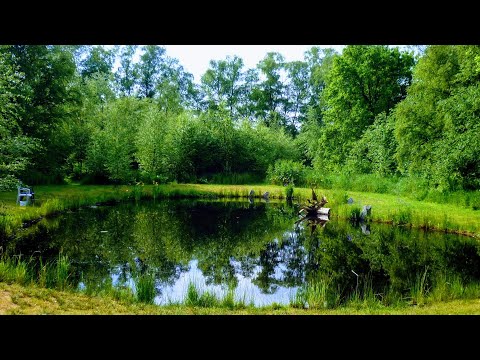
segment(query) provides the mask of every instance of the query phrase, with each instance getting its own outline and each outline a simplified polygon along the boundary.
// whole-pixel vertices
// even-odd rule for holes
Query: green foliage
[[[361,208],[357,205],[352,205],[350,209],[349,208],[348,219],[353,223],[359,223],[361,219]]]
[[[480,189],[480,149],[477,142],[480,129],[480,47],[476,45],[433,45],[414,53],[383,45],[349,45],[339,54],[332,49],[313,47],[305,53],[303,61],[287,62],[281,53],[269,53],[252,69],[245,69],[243,60],[237,56],[211,62],[199,86],[177,60],[168,56],[164,48],[156,45],[107,47],[84,45],[7,45],[0,49],[0,190],[13,189],[20,179],[28,184],[69,182],[131,184],[140,181],[147,183],[188,182],[255,183],[266,179],[275,183],[314,186],[400,194],[409,192],[415,199],[446,198],[446,193]],[[469,207],[480,208],[478,199],[470,195],[463,200]],[[289,170],[285,164],[289,161],[305,165],[300,176],[295,165]],[[120,67],[112,74],[113,65],[118,61]]]
[[[398,142],[397,157],[402,174],[413,174],[426,178],[431,186],[437,187],[441,190],[476,189],[480,187],[478,174],[480,169],[478,144],[480,104],[478,100],[479,93],[478,78],[479,74],[480,46],[458,46],[436,45],[428,47],[416,66],[414,72],[414,80],[404,101],[398,105],[394,112],[395,122],[395,136]]]
[[[21,81],[16,88],[15,92],[17,96],[19,111],[17,122],[23,134],[28,137],[38,139],[42,146],[36,149],[29,157],[36,170],[52,179],[62,179],[65,164],[70,143],[64,141],[61,129],[74,115],[80,99],[76,74],[77,69],[71,49],[67,46],[29,45],[11,45],[6,51],[10,62],[21,74]],[[26,168],[21,175],[22,179],[26,182],[34,184],[28,177],[32,169]]]
[[[120,65],[115,75],[116,82],[119,92],[124,96],[130,96],[134,94],[134,89],[135,85],[138,81],[138,75],[137,69],[133,61],[133,57],[137,50],[138,46],[134,45],[129,45],[125,46],[122,46],[120,50]]]
[[[393,132],[394,128],[394,124],[391,117],[387,117],[385,113],[381,113],[376,116],[373,124],[367,127],[361,138],[352,146],[352,150],[346,164],[346,168],[358,173],[372,173],[381,176],[393,175],[396,171],[397,165],[394,157],[397,145]]]
[[[243,60],[237,56],[227,56],[226,60],[210,60],[210,68],[204,74],[201,79],[203,89],[207,97],[208,109],[218,110],[223,103],[228,111],[231,119],[238,119],[239,113],[247,95],[245,91],[246,90],[242,83],[245,75],[242,70],[243,66]]]
[[[313,281],[304,285],[298,290],[295,298],[292,304],[295,307],[300,307],[312,309],[325,309],[334,308],[338,306],[340,302],[340,295],[332,286],[332,277],[322,277],[321,279]]]
[[[369,126],[373,124],[375,117],[383,112],[388,115],[392,108],[405,97],[407,88],[411,79],[411,69],[415,60],[412,55],[387,46],[373,45],[364,46],[358,45],[346,46],[341,55],[334,57],[332,67],[328,75],[325,89],[322,94],[325,108],[323,122],[318,140],[321,145],[313,160],[319,167],[328,170],[341,170],[351,152],[354,145],[363,135]]]
[[[219,173],[214,174],[207,178],[206,181],[207,183],[218,184],[230,185],[253,184],[259,184],[264,182],[264,178],[263,174],[253,173],[238,173],[234,172],[229,174]]]
[[[67,256],[60,253],[56,263],[56,288],[62,290],[66,289],[69,286],[68,279],[70,275],[70,263]]]
[[[154,98],[156,94],[156,87],[158,80],[165,70],[164,66],[165,56],[165,49],[157,45],[146,45],[141,48],[142,52],[139,62],[135,64],[136,74],[138,74],[139,96],[146,98]]]
[[[22,109],[18,101],[21,99],[21,94],[16,94],[16,87],[20,87],[22,74],[18,71],[18,67],[8,62],[8,54],[2,52],[9,48],[2,46],[0,49],[0,155],[0,191],[15,189],[18,183],[18,175],[28,167],[30,155],[35,151],[39,149],[37,140],[24,135],[22,129],[18,124],[19,117]]]
[[[136,157],[136,151],[137,151],[135,138],[144,113],[144,109],[148,106],[148,102],[132,98],[121,98],[107,105],[104,109],[101,115],[101,125],[92,133],[92,142],[87,152],[86,166],[89,172],[93,174],[99,173],[106,174],[113,182],[120,183],[133,183],[137,177],[137,171],[138,165]]]
[[[27,280],[27,270],[28,264],[23,260],[19,257],[10,257],[3,254],[0,258],[0,282],[14,283],[25,284]]]
[[[301,162],[289,160],[277,160],[272,168],[271,165],[267,172],[267,178],[270,183],[277,185],[295,185],[299,186],[305,184],[304,166]]]
[[[113,49],[106,49],[105,47],[97,45],[98,46],[88,46],[83,50],[88,52],[87,56],[79,64],[81,76],[85,78],[92,76],[92,75],[100,73],[108,76],[111,75],[111,70],[113,66],[115,53]]]
[[[148,106],[143,117],[143,122],[139,128],[136,137],[136,158],[138,159],[141,176],[145,182],[150,183],[154,181],[158,183],[164,183],[173,177],[169,174],[167,144],[168,146],[167,138],[170,128],[173,124],[174,119],[161,112],[155,106]]]
[[[156,295],[155,282],[155,278],[152,274],[147,273],[139,275],[135,280],[136,294],[137,300],[142,303],[153,304]]]

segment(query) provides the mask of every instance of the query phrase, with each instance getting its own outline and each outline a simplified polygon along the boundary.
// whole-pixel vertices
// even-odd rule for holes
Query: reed
[[[21,285],[25,285],[28,281],[28,265],[26,261],[22,260],[21,256],[16,256],[10,257],[3,254],[0,260],[0,282],[13,283],[17,283]]]
[[[415,279],[410,289],[410,301],[412,305],[423,305],[426,303],[428,294],[430,289],[427,282],[427,278],[428,266],[426,266],[424,272],[416,274]]]
[[[218,307],[220,303],[219,299],[212,293],[208,291],[202,291],[199,285],[192,281],[190,281],[187,287],[187,291],[183,302],[185,306],[194,307]]]
[[[56,262],[56,267],[55,271],[56,275],[56,288],[62,290],[64,290],[71,286],[70,285],[68,281],[70,276],[70,264],[69,260],[67,256],[60,253]]]
[[[140,302],[148,304],[153,304],[155,299],[156,293],[155,282],[155,278],[153,274],[146,272],[146,273],[138,275],[135,279],[136,299]]]
[[[337,307],[340,303],[341,294],[331,287],[331,278],[321,278],[321,279],[311,282],[299,288],[291,306],[296,307],[301,307],[311,309],[329,309]]]

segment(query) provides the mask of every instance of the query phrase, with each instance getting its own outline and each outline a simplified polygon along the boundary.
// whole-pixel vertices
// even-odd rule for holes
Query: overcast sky
[[[333,48],[340,53],[344,45],[162,45],[166,50],[167,55],[177,59],[187,72],[193,74],[195,82],[199,83],[201,77],[208,69],[210,60],[225,60],[227,55],[232,56],[236,55],[242,59],[244,63],[245,69],[254,68],[260,60],[262,60],[268,52],[277,52],[283,55],[286,61],[304,60],[304,52],[310,49],[314,46],[319,46],[323,48]]]

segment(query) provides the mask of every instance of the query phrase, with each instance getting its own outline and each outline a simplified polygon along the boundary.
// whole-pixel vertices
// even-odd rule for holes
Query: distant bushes
[[[299,161],[287,160],[277,160],[273,166],[269,166],[267,173],[267,180],[271,183],[277,185],[292,185],[301,186],[306,184],[306,169],[304,165]]]

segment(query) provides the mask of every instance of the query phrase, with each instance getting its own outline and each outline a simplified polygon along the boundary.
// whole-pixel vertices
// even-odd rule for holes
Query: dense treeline
[[[84,183],[191,182],[256,182],[293,183],[297,185],[318,184],[329,174],[376,174],[383,177],[411,177],[440,190],[480,189],[480,47],[463,45],[433,45],[415,51],[380,45],[348,45],[341,52],[314,47],[305,53],[303,61],[286,62],[281,53],[269,53],[252,69],[246,69],[241,58],[234,56],[211,62],[200,83],[160,46],[86,46],[0,45],[0,188],[14,187],[19,179],[28,184],[80,181]]]

